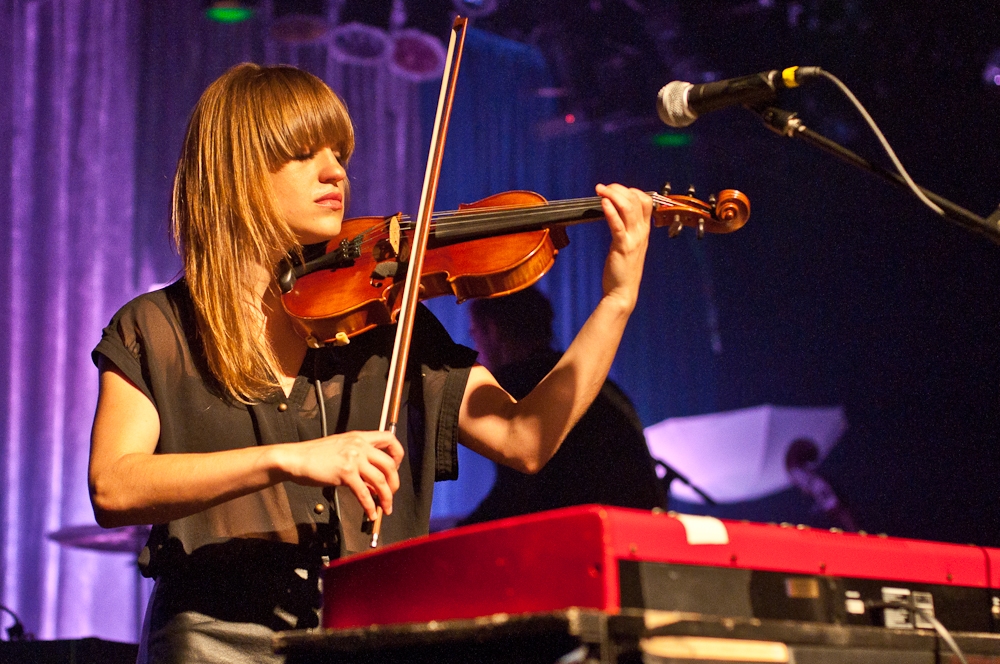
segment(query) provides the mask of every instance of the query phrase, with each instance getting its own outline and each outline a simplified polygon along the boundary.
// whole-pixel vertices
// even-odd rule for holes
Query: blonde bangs
[[[340,154],[342,163],[346,164],[354,148],[353,127],[343,102],[324,82],[308,73],[289,67],[277,67],[270,70],[272,74],[266,85],[261,86],[247,109],[253,116],[260,131],[261,148],[269,169],[273,172],[292,159],[299,158],[329,146]]]

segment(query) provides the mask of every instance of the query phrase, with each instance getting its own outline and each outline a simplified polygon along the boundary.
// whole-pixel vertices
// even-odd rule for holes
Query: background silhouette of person
[[[819,449],[814,441],[808,438],[798,438],[791,443],[786,453],[785,462],[786,468],[793,485],[812,500],[814,510],[828,519],[833,526],[849,532],[858,531],[856,521],[851,511],[842,501],[826,478],[818,472],[819,462]]]
[[[646,445],[641,422],[630,400],[612,381],[606,380],[593,404],[567,436],[561,448],[540,472],[531,476],[498,464],[495,484],[477,508],[459,523],[469,524],[563,507],[591,503],[646,509],[665,506],[665,494]],[[505,297],[475,300],[470,303],[470,334],[479,353],[478,361],[490,370],[501,384],[515,399],[523,398],[556,364],[562,353],[552,348],[553,310],[547,298],[534,286]]]

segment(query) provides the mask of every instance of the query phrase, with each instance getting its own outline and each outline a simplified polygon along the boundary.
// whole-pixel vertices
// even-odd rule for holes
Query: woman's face
[[[299,242],[304,245],[327,241],[340,233],[344,212],[344,203],[346,183],[346,172],[340,162],[340,153],[328,147],[288,162],[276,172],[270,174],[278,212],[295,234]]]

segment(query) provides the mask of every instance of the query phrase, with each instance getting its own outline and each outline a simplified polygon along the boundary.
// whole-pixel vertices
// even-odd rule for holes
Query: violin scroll
[[[700,235],[707,231],[713,233],[729,233],[737,230],[747,223],[750,213],[750,203],[746,195],[735,189],[725,189],[705,202],[691,195],[653,195],[655,207],[653,213],[653,222],[656,227],[668,226],[671,237],[676,236],[684,226],[696,228]]]
[[[739,190],[727,189],[719,192],[715,206],[715,216],[720,225],[719,229],[711,232],[732,232],[741,228],[748,220],[750,213],[750,205],[748,197]]]

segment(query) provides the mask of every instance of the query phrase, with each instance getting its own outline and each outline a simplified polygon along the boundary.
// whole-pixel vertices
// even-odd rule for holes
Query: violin
[[[604,218],[599,196],[551,202],[534,192],[510,190],[461,207],[457,210],[433,214],[420,283],[420,300],[453,294],[459,303],[469,299],[499,296],[515,292],[534,284],[550,269],[560,249],[569,244],[565,226]],[[412,223],[402,214],[385,217],[360,217],[343,221],[341,234],[327,242],[322,255],[296,265],[286,265],[278,280],[283,304],[308,346],[316,348],[328,343],[343,345],[352,337],[379,325],[395,323],[410,254]],[[654,193],[653,225],[659,227],[667,226],[672,238],[685,227],[694,227],[700,238],[705,232],[728,233],[743,227],[751,212],[748,198],[738,190],[725,189],[705,202],[692,195],[670,195],[668,187],[663,194]]]

